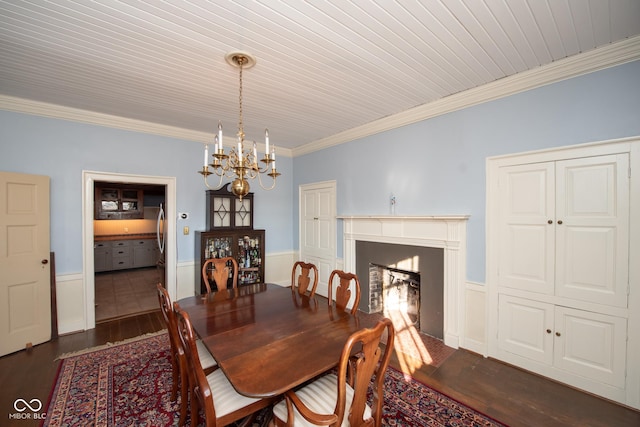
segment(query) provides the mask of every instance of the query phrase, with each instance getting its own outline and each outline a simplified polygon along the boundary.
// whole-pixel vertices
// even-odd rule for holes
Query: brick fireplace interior
[[[378,312],[381,308],[377,306],[376,297],[372,305],[370,275],[372,266],[382,266],[394,271],[403,277],[416,277],[411,275],[412,272],[419,274],[420,287],[419,318],[419,330],[435,338],[443,339],[444,325],[444,252],[442,248],[423,247],[397,244],[362,241],[356,241],[355,249],[356,273],[360,279],[361,290],[362,294],[359,309],[368,312]],[[410,301],[407,306],[412,308],[413,304]],[[374,286],[373,293],[379,292]]]

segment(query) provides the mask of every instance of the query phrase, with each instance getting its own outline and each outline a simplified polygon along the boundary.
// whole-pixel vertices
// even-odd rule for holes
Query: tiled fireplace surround
[[[449,216],[339,216],[343,220],[344,244],[344,271],[355,271],[359,277],[368,277],[368,262],[380,262],[376,260],[363,260],[358,257],[357,250],[363,242],[369,242],[416,247],[414,256],[424,258],[432,248],[440,248],[442,256],[443,334],[445,344],[454,348],[459,347],[464,316],[464,284],[466,273],[466,228],[468,215],[451,215]],[[360,306],[362,310],[368,311],[368,297],[368,279],[362,285],[363,297]],[[421,294],[425,295],[426,291],[421,284]],[[429,256],[430,262],[440,259]],[[422,284],[430,281],[422,279]],[[406,253],[406,247],[401,250]]]

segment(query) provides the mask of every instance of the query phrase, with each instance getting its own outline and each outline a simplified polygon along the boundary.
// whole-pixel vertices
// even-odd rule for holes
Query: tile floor
[[[155,266],[147,268],[133,269],[110,272],[96,273],[95,278],[95,297],[96,305],[95,309],[96,323],[135,315],[159,309],[159,305],[156,290],[156,286],[159,280],[159,272]]]

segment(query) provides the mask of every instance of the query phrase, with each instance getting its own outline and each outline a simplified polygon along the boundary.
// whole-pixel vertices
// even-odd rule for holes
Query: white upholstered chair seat
[[[219,368],[206,377],[210,387],[212,394],[216,417],[220,418],[230,413],[247,406],[260,400],[255,398],[250,398],[240,394],[235,390],[224,374]]]
[[[334,374],[328,374],[315,380],[311,383],[294,392],[304,404],[311,410],[316,413],[323,414],[333,414],[337,400],[337,376]],[[346,403],[345,414],[341,426],[349,426],[348,416],[353,399],[354,389],[347,384],[346,387]],[[287,420],[288,413],[285,400],[283,400],[273,407],[273,414],[281,420]],[[300,415],[298,410],[294,406],[294,426],[315,426]],[[363,420],[372,417],[371,408],[366,405]]]
[[[208,350],[203,342],[200,339],[196,340],[196,345],[198,354],[201,364],[202,368],[205,370],[209,368],[217,365],[217,362]]]

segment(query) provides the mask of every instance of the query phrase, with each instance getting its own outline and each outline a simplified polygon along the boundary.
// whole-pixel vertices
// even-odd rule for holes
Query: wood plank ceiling
[[[219,119],[224,123],[226,137],[235,135],[238,121],[238,72],[224,61],[227,51],[244,50],[256,56],[257,65],[244,73],[244,119],[247,138],[259,140],[268,126],[272,142],[286,148],[300,147],[437,100],[640,34],[640,0],[580,0],[316,1],[262,1],[196,0],[140,1],[0,0],[0,96],[48,103],[199,132],[213,133]]]

